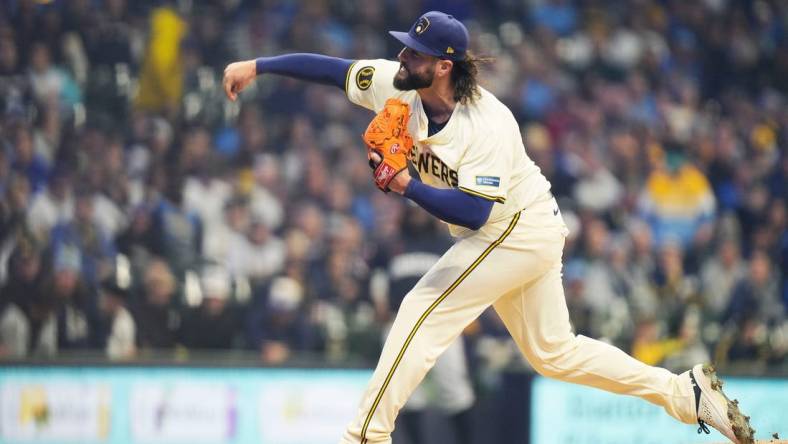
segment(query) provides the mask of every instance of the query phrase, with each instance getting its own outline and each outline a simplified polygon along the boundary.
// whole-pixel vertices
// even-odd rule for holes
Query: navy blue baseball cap
[[[469,36],[467,29],[461,22],[452,16],[438,11],[431,11],[422,15],[412,26],[408,32],[394,31],[388,32],[407,47],[422,53],[445,59],[456,61],[464,59],[468,48]]]

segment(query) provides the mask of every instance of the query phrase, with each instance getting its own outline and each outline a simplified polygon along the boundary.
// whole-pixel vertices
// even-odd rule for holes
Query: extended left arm
[[[231,63],[225,68],[223,82],[223,86],[228,99],[235,101],[239,92],[248,86],[259,75],[266,73],[282,75],[308,81],[336,86],[344,89],[347,74],[352,64],[350,60],[318,54],[300,53],[295,53],[269,57],[263,57],[253,60],[249,60]]]
[[[269,73],[287,76],[307,81],[336,86],[344,90],[347,73],[353,61],[319,54],[296,53],[270,57],[260,57],[255,60],[255,70],[257,75]]]

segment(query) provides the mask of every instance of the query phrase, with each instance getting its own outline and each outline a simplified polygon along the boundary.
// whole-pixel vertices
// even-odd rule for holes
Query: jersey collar
[[[460,102],[456,104],[449,119],[444,127],[432,136],[428,136],[428,130],[429,122],[423,107],[421,99],[417,93],[413,108],[413,116],[416,117],[418,123],[417,138],[419,142],[430,144],[446,144],[450,143],[452,139],[453,129],[456,123],[459,108],[463,106]]]

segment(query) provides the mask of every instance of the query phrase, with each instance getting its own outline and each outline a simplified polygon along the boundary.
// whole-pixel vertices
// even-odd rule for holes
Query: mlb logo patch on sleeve
[[[500,184],[500,178],[495,176],[476,176],[476,185],[489,186],[498,187]]]

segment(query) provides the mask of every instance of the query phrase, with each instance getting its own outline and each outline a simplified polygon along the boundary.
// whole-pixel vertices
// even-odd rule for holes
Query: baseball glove
[[[367,146],[370,165],[374,170],[374,178],[376,186],[384,192],[389,192],[388,185],[397,174],[407,167],[407,160],[413,147],[413,141],[407,129],[410,115],[409,110],[409,105],[397,99],[388,99],[385,104],[383,110],[373,118],[363,136],[364,141]],[[372,154],[377,154],[378,158]]]

